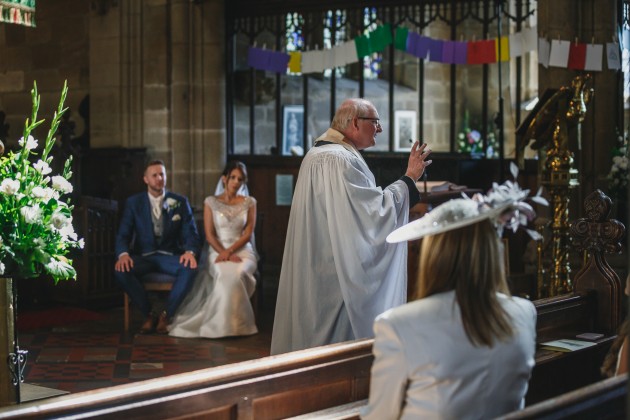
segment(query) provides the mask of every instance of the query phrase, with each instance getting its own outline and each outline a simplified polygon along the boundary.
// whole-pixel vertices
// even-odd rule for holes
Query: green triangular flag
[[[405,27],[397,27],[396,29],[395,36],[395,40],[394,44],[396,49],[406,51],[407,41],[409,29]]]

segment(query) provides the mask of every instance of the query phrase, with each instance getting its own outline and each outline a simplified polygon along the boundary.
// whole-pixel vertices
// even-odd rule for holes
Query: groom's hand
[[[128,272],[132,269],[134,264],[132,258],[126,253],[122,253],[119,257],[115,264],[115,270],[119,272]]]
[[[196,269],[197,267],[197,262],[195,257],[193,253],[191,252],[186,252],[180,256],[180,261],[179,259],[180,264],[181,264],[192,269]]]

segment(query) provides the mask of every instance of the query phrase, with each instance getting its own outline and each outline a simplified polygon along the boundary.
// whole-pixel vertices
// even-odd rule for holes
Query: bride
[[[251,242],[256,220],[256,201],[253,197],[239,194],[247,180],[247,171],[243,162],[233,161],[228,163],[221,178],[223,191],[214,196],[208,196],[204,201],[204,229],[206,239],[209,245],[207,263],[201,268],[193,286],[174,318],[168,335],[180,337],[202,337],[213,338],[254,334],[258,332],[250,299],[255,290],[256,281],[254,275],[257,268],[257,257]]]

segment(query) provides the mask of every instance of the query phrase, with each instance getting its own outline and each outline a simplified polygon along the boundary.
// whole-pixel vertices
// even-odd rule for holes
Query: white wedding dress
[[[208,261],[202,265],[192,288],[178,310],[170,326],[169,335],[180,337],[199,337],[216,338],[229,336],[250,335],[258,332],[250,299],[255,290],[256,282],[254,275],[257,268],[257,256],[251,243],[248,243],[236,253],[242,261],[238,263],[228,262],[214,263],[218,253],[208,245]],[[257,202],[253,197],[248,196],[239,204],[230,206],[221,202],[214,196],[208,196],[203,203],[211,208],[216,232],[219,240],[226,249],[241,236],[246,223],[249,208]]]

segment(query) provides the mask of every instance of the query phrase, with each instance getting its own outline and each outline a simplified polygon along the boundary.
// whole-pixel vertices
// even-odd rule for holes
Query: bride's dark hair
[[[227,163],[222,173],[223,176],[228,177],[234,169],[238,169],[242,172],[244,179],[244,183],[247,183],[248,177],[247,170],[245,164],[240,161],[234,160]]]

